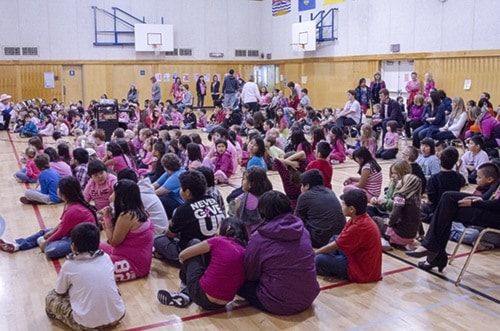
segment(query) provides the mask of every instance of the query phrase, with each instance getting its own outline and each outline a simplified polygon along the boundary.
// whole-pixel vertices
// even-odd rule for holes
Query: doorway
[[[75,103],[79,100],[86,101],[84,100],[83,81],[83,71],[81,65],[63,65],[62,70],[62,100],[67,107],[71,103]]]
[[[392,61],[382,61],[382,68],[381,72],[382,78],[385,82],[386,86],[390,93],[390,97],[395,99],[398,96],[403,96],[406,101],[407,94],[405,88],[406,84],[411,78],[411,74],[414,70],[414,60],[394,60]]]

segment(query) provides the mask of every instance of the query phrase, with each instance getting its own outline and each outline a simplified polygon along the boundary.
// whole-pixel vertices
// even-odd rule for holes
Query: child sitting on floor
[[[48,154],[40,154],[35,157],[34,162],[36,166],[40,171],[38,178],[40,190],[33,189],[29,189],[25,192],[25,196],[20,198],[21,203],[26,204],[53,204],[63,202],[58,196],[57,193],[60,177],[55,170],[50,168],[50,160]]]
[[[14,176],[18,182],[23,183],[35,183],[37,182],[40,171],[36,166],[34,160],[37,154],[36,149],[32,146],[28,146],[25,151],[26,162],[25,166],[26,167],[14,174]]]
[[[373,157],[366,147],[361,147],[353,152],[353,159],[359,164],[359,169],[358,171],[359,177],[348,177],[344,183],[344,193],[353,189],[360,189],[366,192],[367,197],[370,201],[372,197],[377,197],[380,195],[382,183],[382,176],[381,167]]]
[[[381,158],[385,160],[392,159],[396,158],[398,151],[398,147],[399,135],[397,131],[398,124],[397,121],[391,121],[393,120],[387,122],[386,126],[387,132],[384,138],[384,142],[382,147],[376,152],[376,157]]]
[[[316,152],[316,160],[312,161],[307,165],[306,170],[316,169],[320,171],[323,176],[324,186],[332,190],[331,182],[333,173],[332,165],[327,161],[328,156],[330,155],[331,149],[330,145],[326,141],[322,141],[317,144],[315,154]]]
[[[93,328],[99,329],[116,325],[125,316],[125,307],[114,279],[114,266],[109,256],[99,249],[99,229],[92,223],[83,223],[76,226],[71,232],[71,248],[72,252],[62,267],[58,277],[55,289],[49,292],[46,298],[46,312],[49,318],[59,320],[74,330]]]
[[[165,305],[173,305],[177,307],[185,307],[193,301],[202,308],[208,310],[220,309],[233,300],[237,292],[245,280],[244,257],[245,249],[248,239],[246,230],[241,220],[234,218],[227,218],[222,220],[219,227],[218,236],[210,238],[187,248],[180,253],[179,259],[182,264],[180,275],[181,282],[186,285],[179,293],[160,290],[157,295],[159,301]],[[206,255],[211,256],[208,260]]]
[[[378,223],[381,234],[384,239],[382,242],[384,248],[393,245],[397,247],[402,247],[407,250],[414,250],[413,243],[419,229],[420,221],[421,182],[419,178],[412,174],[408,174],[403,176],[397,187],[394,197],[394,202],[392,210],[388,218],[373,218]],[[387,244],[386,240],[390,241]]]
[[[376,224],[366,213],[367,199],[364,191],[356,189],[344,193],[341,197],[343,214],[351,219],[346,224],[340,235],[332,237],[327,245],[315,250],[315,264],[318,275],[330,276],[334,276],[354,282],[362,283],[373,282],[381,280],[382,254],[380,235]]]

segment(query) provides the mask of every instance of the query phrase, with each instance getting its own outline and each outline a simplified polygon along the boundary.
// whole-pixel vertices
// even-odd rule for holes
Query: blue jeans
[[[325,254],[319,254],[315,256],[315,262],[317,273],[318,275],[327,276],[333,276],[344,279],[348,279],[348,263],[347,258],[343,252],[339,249],[331,253]],[[337,234],[330,239],[330,242],[334,241],[337,237]]]
[[[30,177],[27,174],[26,176],[26,172],[21,171],[17,171],[15,175],[17,179],[24,181],[22,182],[32,183],[36,183],[37,181],[37,179]]]
[[[70,238],[66,237],[59,240],[51,242],[48,242],[45,248],[45,253],[48,258],[53,259],[57,259],[65,256],[71,252],[71,243]],[[42,236],[49,232],[52,229],[45,229],[38,232],[26,238],[19,238],[15,240],[18,245],[20,250],[27,250],[38,246],[37,239]]]
[[[234,105],[236,102],[236,93],[224,93],[223,106],[225,108],[230,107],[234,107]]]

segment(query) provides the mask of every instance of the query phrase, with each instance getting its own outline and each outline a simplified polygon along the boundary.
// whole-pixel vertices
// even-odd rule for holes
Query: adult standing
[[[411,73],[411,78],[407,83],[405,89],[408,94],[407,99],[407,109],[410,109],[413,104],[413,100],[416,95],[421,93],[421,82],[418,80],[416,71]]]
[[[136,104],[138,104],[139,97],[139,93],[134,84],[132,84],[131,83],[130,88],[127,94],[127,101]]]
[[[250,75],[249,80],[243,86],[241,94],[242,103],[248,105],[249,109],[252,114],[259,110],[259,104],[261,97],[259,89],[256,83],[255,84],[255,79],[253,75]]]
[[[380,99],[379,94],[380,90],[387,88],[385,83],[381,78],[381,73],[377,71],[377,72],[374,73],[374,79],[370,84],[370,95],[372,103],[372,105],[380,103]]]
[[[210,86],[210,90],[214,106],[215,108],[215,104],[218,100],[220,96],[220,82],[217,75],[214,74],[212,78],[212,81]]]
[[[178,76],[174,78],[174,82],[172,84],[170,91],[170,95],[175,99],[178,94],[180,88],[182,84],[180,77],[179,78]]]
[[[161,88],[159,83],[155,77],[151,77],[150,82],[151,80],[152,85],[151,96],[152,101],[154,101],[156,107],[159,103],[162,97],[161,94]]]
[[[204,106],[204,100],[206,93],[207,88],[206,87],[206,83],[203,75],[200,75],[196,83],[197,101],[197,107],[200,108]]]
[[[222,93],[224,97],[223,106],[225,108],[229,107],[233,107],[236,102],[236,93],[238,90],[238,82],[235,76],[234,75],[234,69],[230,69],[229,74],[225,76],[223,83],[222,89]]]
[[[432,74],[429,72],[428,72],[424,74],[424,98],[426,98],[430,96],[430,93],[432,89],[435,89],[435,83],[433,79]]]
[[[360,123],[361,117],[361,107],[359,103],[355,98],[356,94],[356,90],[347,90],[347,96],[348,100],[343,110],[342,110],[337,114],[337,118],[336,123],[339,128],[343,128],[345,126],[355,125]]]
[[[11,96],[7,94],[2,94],[0,97],[0,113],[3,117],[3,126],[4,130],[9,130],[11,115],[12,109],[13,111],[13,104],[10,102]]]
[[[366,114],[368,108],[370,108],[370,101],[371,97],[370,96],[371,90],[366,85],[366,79],[362,77],[359,81],[358,85],[355,90],[356,92],[356,99],[360,104],[364,114]]]
[[[384,88],[379,91],[380,102],[382,110],[381,109],[382,124],[383,134],[382,141],[384,141],[384,138],[387,131],[387,122],[393,120],[398,123],[398,127],[402,127],[404,122],[404,118],[399,104],[396,100],[390,98],[388,90]]]

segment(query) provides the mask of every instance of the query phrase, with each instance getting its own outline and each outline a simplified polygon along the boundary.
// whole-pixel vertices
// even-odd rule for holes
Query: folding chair
[[[500,229],[490,228],[481,228],[475,227],[482,230],[479,235],[475,242],[461,271],[455,283],[456,287],[459,285],[466,270],[477,248],[480,243],[483,236],[487,233],[495,233],[500,234]],[[465,237],[466,231],[464,230],[460,239],[456,245],[454,250],[452,254],[449,259],[450,266],[454,259],[460,245]]]

